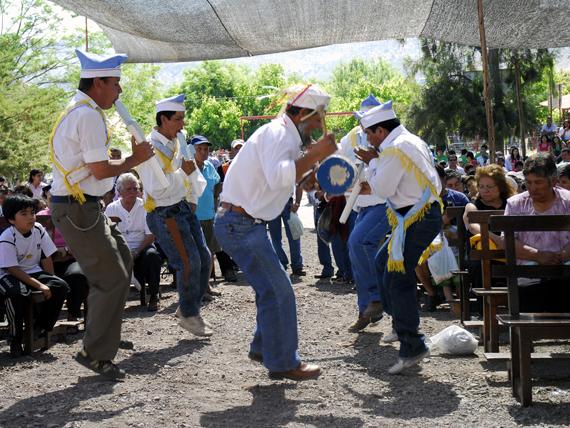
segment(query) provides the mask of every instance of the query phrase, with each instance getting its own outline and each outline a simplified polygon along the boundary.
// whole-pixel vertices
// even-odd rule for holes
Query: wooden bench
[[[477,211],[469,212],[467,216],[470,223],[479,224],[481,233],[481,250],[471,249],[470,256],[470,260],[479,260],[481,264],[482,288],[474,288],[473,292],[482,298],[483,308],[483,324],[482,335],[484,350],[486,354],[491,353],[497,353],[499,350],[499,326],[496,318],[498,306],[507,304],[507,291],[506,287],[492,287],[492,280],[491,263],[493,259],[504,258],[504,250],[491,250],[489,246],[489,220],[491,216],[498,216],[503,214],[504,210],[483,210]]]
[[[570,314],[564,313],[553,314],[549,313],[520,313],[518,278],[570,278],[570,266],[564,265],[546,266],[542,265],[528,266],[517,265],[515,246],[515,231],[534,231],[538,232],[557,231],[570,231],[570,214],[562,216],[493,216],[490,221],[491,231],[504,231],[506,255],[507,262],[505,266],[493,266],[493,272],[494,276],[507,278],[509,309],[509,314],[496,316],[499,322],[509,327],[511,347],[511,360],[510,373],[513,396],[524,406],[532,405],[532,388],[530,368],[533,341],[540,339],[570,339]]]
[[[470,302],[469,298],[470,292],[470,275],[467,266],[467,231],[464,224],[463,219],[465,208],[464,206],[447,207],[445,213],[447,216],[457,228],[457,233],[456,237],[448,237],[449,246],[457,248],[458,254],[459,269],[451,273],[459,275],[460,283],[457,292],[460,308],[460,320],[463,325],[472,327],[480,325],[482,326],[482,322],[476,321],[471,321],[470,310]]]

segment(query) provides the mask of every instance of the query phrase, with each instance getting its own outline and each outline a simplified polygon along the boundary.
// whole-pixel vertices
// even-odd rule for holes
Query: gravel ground
[[[397,346],[383,344],[380,340],[391,328],[386,318],[358,335],[347,332],[347,327],[356,319],[355,295],[349,286],[315,281],[312,276],[320,272],[316,251],[316,235],[308,229],[302,239],[307,276],[295,282],[300,334],[300,352],[304,359],[321,365],[325,371],[318,380],[298,383],[291,381],[271,381],[263,367],[247,359],[248,344],[255,320],[254,294],[241,275],[239,284],[220,284],[217,289],[224,295],[205,307],[202,314],[215,326],[216,334],[209,340],[196,339],[177,326],[173,315],[177,305],[176,294],[165,284],[161,309],[155,314],[142,310],[133,291],[125,313],[123,337],[135,343],[135,350],[118,352],[117,363],[130,374],[124,383],[104,382],[71,359],[81,346],[81,335],[68,336],[67,343],[57,343],[46,352],[16,361],[8,359],[6,342],[0,343],[0,427],[85,427],[97,426],[240,427],[306,426],[325,427],[406,426],[459,426],[470,427],[549,426],[570,424],[570,364],[558,361],[534,366],[532,370],[540,375],[533,387],[534,407],[522,409],[512,396],[504,363],[486,364],[480,347],[475,356],[451,357],[434,353],[419,369],[400,376],[389,376],[385,370],[397,359]],[[441,308],[437,313],[422,313],[421,328],[429,336],[458,321]],[[540,345],[540,353],[556,344]],[[569,351],[567,344],[555,348]]]

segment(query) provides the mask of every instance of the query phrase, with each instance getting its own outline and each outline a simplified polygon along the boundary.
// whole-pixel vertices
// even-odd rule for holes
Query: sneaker
[[[121,380],[126,377],[126,373],[117,366],[111,361],[108,360],[104,361],[95,360],[91,358],[85,350],[81,350],[74,358],[76,361],[85,367],[99,374],[108,379],[113,380]]]
[[[418,364],[425,358],[429,357],[430,353],[429,348],[424,351],[416,356],[408,358],[398,358],[398,362],[388,369],[388,373],[394,375],[400,373],[407,368],[414,366]]]
[[[292,274],[296,276],[306,276],[307,272],[302,269],[304,268],[299,268],[301,269],[294,269],[292,270]]]
[[[376,321],[377,321],[382,318],[383,310],[383,306],[381,302],[379,301],[371,301],[367,306],[363,313],[363,316],[376,319]]]
[[[215,297],[207,292],[203,294],[202,301],[203,302],[211,302],[215,300]]]
[[[213,333],[212,328],[208,327],[200,315],[190,317],[184,317],[180,316],[178,323],[183,328],[188,331],[197,336],[206,337],[211,336]]]
[[[382,342],[387,343],[391,343],[395,342],[399,340],[398,336],[395,330],[393,328],[390,333],[386,335],[382,338]]]

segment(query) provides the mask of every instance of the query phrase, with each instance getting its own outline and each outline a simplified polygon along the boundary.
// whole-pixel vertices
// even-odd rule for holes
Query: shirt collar
[[[392,146],[394,141],[397,137],[406,133],[408,133],[407,129],[402,125],[399,125],[399,126],[392,130],[386,138],[381,144],[380,147],[382,150],[387,148],[390,146]]]
[[[170,145],[170,146],[174,145],[176,141],[168,139],[167,137],[160,133],[157,129],[153,129],[151,133],[151,139],[153,139],[157,140],[163,144],[166,145]]]
[[[300,148],[302,145],[302,140],[299,131],[296,126],[292,120],[287,114],[283,114],[282,119],[288,132],[296,139],[297,144],[298,144]]]
[[[78,89],[75,95],[74,100],[74,101],[79,102],[83,101],[87,101],[92,108],[96,109],[101,109],[98,105],[93,99],[83,92],[79,90]]]

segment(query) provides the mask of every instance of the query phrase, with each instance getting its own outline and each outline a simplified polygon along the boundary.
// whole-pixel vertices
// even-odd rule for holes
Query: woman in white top
[[[565,143],[567,143],[570,139],[570,120],[566,120],[563,122],[563,126],[559,129],[559,136],[561,140]]]
[[[42,190],[47,184],[42,181],[43,177],[43,171],[36,169],[32,169],[29,175],[28,184],[33,194],[33,197],[37,199],[42,199]]]

